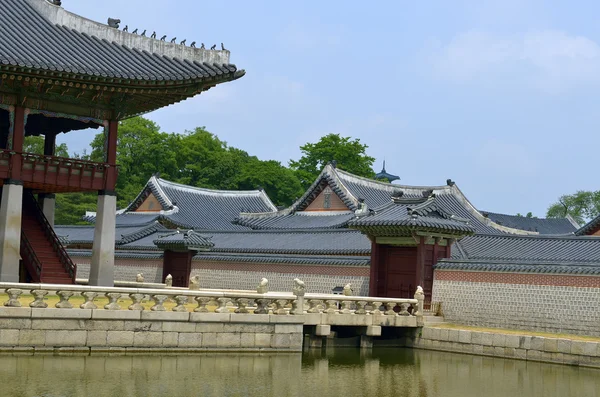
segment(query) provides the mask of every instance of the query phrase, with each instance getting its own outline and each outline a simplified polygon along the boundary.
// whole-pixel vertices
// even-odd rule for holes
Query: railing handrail
[[[25,290],[35,290],[39,289],[53,291],[86,292],[132,294],[136,293],[148,295],[158,295],[177,296],[182,295],[204,297],[244,298],[255,299],[265,298],[268,299],[295,299],[298,298],[290,293],[277,293],[262,294],[252,291],[245,293],[230,293],[218,291],[194,290],[174,290],[166,288],[164,289],[138,288],[118,287],[90,286],[86,286],[74,284],[57,284],[35,283],[10,283],[4,282],[0,284],[0,290],[13,288]]]
[[[101,162],[97,162],[86,160],[55,156],[26,152],[21,152],[8,149],[0,149],[0,152],[4,153],[8,153],[10,155],[15,155],[17,154],[22,156],[25,158],[32,158],[37,159],[43,162],[52,161],[56,161],[60,163],[69,162],[75,164],[83,166],[90,166],[95,167],[102,166],[106,168],[115,167],[117,165]]]
[[[34,207],[35,216],[42,225],[44,232],[51,242],[59,257],[61,263],[70,276],[73,283],[75,283],[76,271],[76,264],[71,259],[63,245],[61,244],[59,239],[54,230],[43,213],[43,211],[33,195],[30,191],[25,197],[26,197],[30,205]]]
[[[284,299],[293,300],[298,297],[291,292],[269,292],[264,294],[249,290],[244,292],[233,292],[218,290],[200,289],[202,290],[161,288],[162,289],[148,288],[114,287],[63,284],[9,283],[4,282],[0,284],[0,289],[19,288],[17,289],[30,290],[41,289],[53,291],[88,292],[111,293],[119,293],[128,294],[137,293],[150,295],[155,294],[173,296],[182,295],[206,297],[244,298],[257,299],[261,298],[270,299]],[[418,300],[412,299],[359,296],[350,296],[331,294],[321,294],[305,293],[304,299],[351,301],[374,301],[388,303],[407,303],[416,304]]]
[[[42,266],[40,261],[24,231],[21,229],[21,244],[25,249],[25,254],[27,258],[24,262],[29,271],[35,271],[35,275],[37,276],[39,281],[41,276]],[[32,264],[34,268],[29,268]]]

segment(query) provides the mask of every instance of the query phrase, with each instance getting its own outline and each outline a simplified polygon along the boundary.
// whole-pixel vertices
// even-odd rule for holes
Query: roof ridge
[[[187,60],[191,62],[226,64],[230,64],[230,51],[225,49],[219,50],[211,50],[193,47],[178,43],[173,43],[148,36],[144,36],[127,32],[70,12],[45,0],[25,0],[44,18],[54,25],[58,25],[87,35],[132,49],[136,49],[172,59]]]
[[[157,178],[153,176],[156,180],[159,185],[162,183],[169,185],[174,188],[179,188],[183,190],[187,190],[204,192],[210,194],[228,194],[238,196],[248,195],[259,196],[265,192],[262,190],[228,190],[214,189],[201,187],[197,187],[183,184],[166,180],[167,179]]]
[[[398,184],[394,184],[380,181],[373,179],[356,175],[344,170],[336,168],[335,171],[345,176],[369,183],[375,185],[383,187],[387,190],[391,190],[412,189],[420,191],[429,189],[438,190],[449,190],[450,186],[445,185],[431,186],[414,186]]]
[[[583,236],[572,234],[561,235],[543,234],[524,235],[510,234],[489,234],[481,233],[471,237],[497,238],[512,239],[534,239],[541,240],[545,239],[550,240],[579,240],[583,241],[587,240],[591,241],[598,240],[600,241],[600,236]]]

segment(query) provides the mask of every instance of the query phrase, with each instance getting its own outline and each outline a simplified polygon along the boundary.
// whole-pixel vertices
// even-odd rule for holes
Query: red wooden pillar
[[[425,237],[420,236],[417,254],[416,281],[417,286],[421,286],[424,287],[425,263],[426,248],[425,243]]]
[[[108,130],[106,136],[106,145],[105,162],[111,166],[107,171],[105,190],[111,191],[115,190],[117,175],[116,161],[117,151],[118,125],[118,121],[114,120],[108,122]]]
[[[25,130],[25,108],[16,105],[15,109],[12,141],[12,146],[8,148],[16,152],[11,158],[11,168],[10,179],[17,180],[21,180],[22,161],[22,157],[21,153],[23,149]]]
[[[370,278],[369,287],[369,296],[377,296],[378,276],[379,272],[380,258],[380,250],[379,246],[375,241],[375,237],[373,237],[371,248]]]

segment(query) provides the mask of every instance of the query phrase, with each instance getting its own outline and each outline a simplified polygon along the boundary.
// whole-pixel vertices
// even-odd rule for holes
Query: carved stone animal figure
[[[144,281],[144,278],[143,273],[138,273],[140,274],[137,274],[136,278],[136,282],[141,283],[145,282]]]
[[[166,288],[167,287],[172,287],[172,282],[173,279],[171,274],[168,274],[165,279]]]
[[[120,19],[110,18],[108,18],[108,25],[113,28],[119,28],[119,25],[121,21]]]

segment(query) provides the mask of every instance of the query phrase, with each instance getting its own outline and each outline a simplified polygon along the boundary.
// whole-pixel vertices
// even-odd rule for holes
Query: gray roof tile
[[[600,238],[596,237],[556,236],[522,236],[500,235],[476,235],[463,238],[455,244],[452,250],[452,259],[475,261],[502,261],[506,262],[517,261],[521,263],[588,263],[600,265]]]
[[[377,235],[382,235],[386,230],[394,236],[400,230],[407,230],[420,229],[442,231],[458,235],[473,234],[475,229],[469,225],[469,219],[458,218],[444,209],[444,204],[433,195],[427,198],[397,197],[381,207],[371,211],[366,215],[360,216],[348,223],[349,227]]]
[[[369,255],[371,243],[369,239],[358,231],[345,229],[329,230],[313,230],[223,232],[199,232],[206,237],[210,237],[214,246],[210,252],[281,254],[332,255]],[[154,243],[158,233],[122,246],[121,249],[138,249],[142,250],[157,249]]]
[[[236,67],[228,62],[228,52],[202,50],[164,42],[117,30],[70,13],[43,0],[3,0],[0,12],[0,64],[52,72],[63,72],[92,77],[119,78],[130,80],[155,81],[169,81],[200,80],[215,76],[219,76],[231,80],[242,76],[244,71],[237,71]],[[219,59],[227,61],[218,63]]]
[[[482,211],[482,214],[486,216],[495,223],[508,227],[524,230],[536,232],[540,234],[573,234],[577,229],[574,223],[567,218],[530,218],[522,216],[511,215]]]

